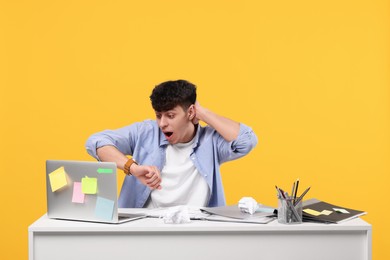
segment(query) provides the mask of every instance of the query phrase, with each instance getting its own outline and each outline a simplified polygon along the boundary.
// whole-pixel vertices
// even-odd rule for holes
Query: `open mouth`
[[[165,135],[168,139],[171,135],[172,137],[173,132],[164,132]]]

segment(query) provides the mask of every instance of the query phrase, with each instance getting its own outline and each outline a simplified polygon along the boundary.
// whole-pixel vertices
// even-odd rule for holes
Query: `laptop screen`
[[[106,162],[65,161],[63,160],[46,160],[46,167],[47,204],[48,216],[50,218],[89,221],[97,222],[114,223],[118,222],[117,197],[117,188],[116,163]]]

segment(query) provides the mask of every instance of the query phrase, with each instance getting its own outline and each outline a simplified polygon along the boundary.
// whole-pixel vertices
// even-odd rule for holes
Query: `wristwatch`
[[[124,173],[127,175],[133,175],[130,172],[130,168],[133,163],[135,163],[137,165],[139,164],[132,158],[128,160],[124,166]]]

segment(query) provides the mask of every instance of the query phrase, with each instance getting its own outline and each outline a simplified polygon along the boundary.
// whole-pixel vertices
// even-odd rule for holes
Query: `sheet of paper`
[[[349,214],[350,212],[344,209],[340,208],[333,208],[334,211],[346,214]]]
[[[54,192],[63,187],[67,185],[66,173],[64,168],[63,166],[50,173],[49,174],[49,178],[52,191],[53,192]]]
[[[322,213],[317,211],[316,210],[308,209],[307,209],[302,210],[306,213],[307,213],[314,216],[318,216]]]
[[[329,214],[333,213],[333,211],[327,210],[323,210],[322,212],[321,210],[321,215],[331,215]]]
[[[275,209],[271,207],[262,205],[259,205],[259,207],[256,211],[256,212],[260,212],[271,213],[275,212]]]
[[[97,178],[90,178],[86,176],[87,177],[82,178],[82,193],[87,194],[96,194],[97,192]]]
[[[165,207],[163,208],[136,208],[128,209],[130,208],[123,209],[125,208],[118,209],[121,211],[119,212],[130,213],[143,214],[148,216],[151,217],[159,218],[163,218],[163,216],[167,214],[167,213],[171,207]],[[177,206],[173,206],[176,207],[180,207],[178,206],[187,207],[191,219],[204,219],[204,217],[211,215],[207,213],[203,213],[200,209],[200,207],[184,205],[181,205]]]
[[[84,203],[85,198],[85,194],[82,191],[82,186],[81,182],[74,182],[73,188],[73,192],[72,201],[74,203]]]
[[[115,202],[111,200],[101,197],[97,197],[95,212],[95,216],[103,220],[108,220],[108,221],[112,220]]]

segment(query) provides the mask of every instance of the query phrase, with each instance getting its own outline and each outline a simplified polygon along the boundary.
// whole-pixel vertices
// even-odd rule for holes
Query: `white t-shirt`
[[[197,206],[207,206],[210,191],[207,183],[198,171],[191,160],[190,157],[194,140],[194,139],[187,143],[180,143],[172,145],[168,145],[166,151],[166,163],[161,173],[162,180],[161,184],[162,190],[153,190],[146,205],[147,208],[168,207],[180,205]]]

